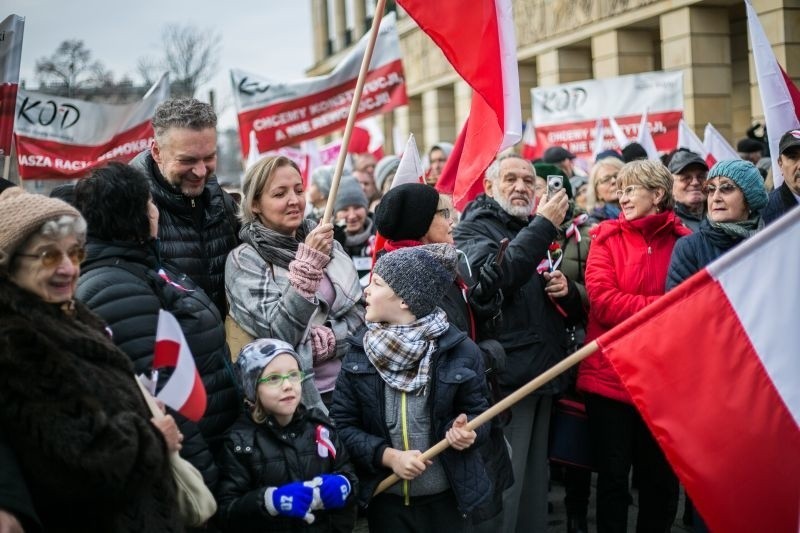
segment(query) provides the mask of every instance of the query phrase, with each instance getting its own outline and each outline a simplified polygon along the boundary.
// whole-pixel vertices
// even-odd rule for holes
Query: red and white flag
[[[640,144],[646,151],[649,160],[659,160],[659,153],[657,148],[649,126],[647,109],[642,116],[639,126],[637,140],[636,142]]]
[[[0,23],[0,157],[6,157],[10,154],[18,87],[25,18],[11,14]]]
[[[780,186],[784,181],[782,173],[777,163],[777,159],[779,155],[779,140],[785,132],[800,128],[800,110],[796,106],[793,95],[798,93],[796,88],[778,63],[773,51],[754,9],[749,0],[745,0],[750,38],[753,57],[768,135],[774,182],[776,188]]]
[[[800,505],[800,339],[797,334],[798,296],[800,292],[800,276],[787,274],[800,272],[800,246],[786,243],[800,243],[800,209],[796,209],[718,259],[648,307],[598,339],[598,344],[621,378],[635,404],[710,530],[729,533],[774,532],[797,533]],[[670,333],[680,324],[681,335]]]
[[[344,128],[348,117],[361,64],[370,37],[366,33],[329,75],[290,81],[278,81],[236,69],[230,70],[243,155],[249,152],[249,132],[255,130],[262,151],[273,150],[283,146],[295,145],[304,140],[312,139]],[[359,120],[391,110],[408,102],[396,23],[396,15],[390,12],[382,20],[357,113]]]
[[[474,89],[469,116],[459,135],[437,184],[437,190],[452,194],[456,208],[460,210],[479,193],[483,191],[483,173],[501,150],[513,146],[521,140],[522,123],[515,35],[511,0],[473,0],[467,7],[462,0],[398,0],[398,2],[418,25],[439,47],[458,74]]]
[[[738,153],[710,122],[705,126],[704,135],[704,148],[707,153],[706,158],[707,163],[710,167],[718,161],[727,160],[736,160],[741,159]]]
[[[676,148],[685,148],[699,155],[705,159],[707,159],[707,151],[703,143],[699,138],[683,119],[680,118],[678,130],[678,140]],[[709,166],[713,165],[713,162],[709,164]]]
[[[391,186],[392,188],[405,183],[424,183],[424,171],[422,163],[415,140],[414,135],[410,134],[401,158]]]
[[[544,147],[538,141],[534,124],[532,119],[528,119],[526,123],[522,140],[522,147],[521,154],[523,158],[532,161],[536,159],[541,158],[544,152]]]
[[[153,369],[172,368],[172,373],[156,397],[170,407],[189,419],[196,422],[200,420],[205,412],[207,403],[206,391],[193,357],[177,319],[170,312],[161,309],[159,315],[153,362]]]
[[[357,154],[370,153],[379,161],[384,155],[383,147],[385,140],[382,130],[374,117],[356,122],[353,129],[347,151],[351,154]]]
[[[140,102],[121,105],[96,103],[21,90],[17,94],[16,121],[14,127],[20,177],[25,179],[62,178],[75,178],[87,174],[92,168],[114,161],[128,162],[142,151],[149,148],[153,138],[153,130],[151,120],[157,106],[169,97],[169,81],[166,72],[149,90]]]

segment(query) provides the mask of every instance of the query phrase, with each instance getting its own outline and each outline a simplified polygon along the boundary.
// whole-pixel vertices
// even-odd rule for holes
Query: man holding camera
[[[503,319],[497,330],[497,337],[507,353],[506,367],[497,377],[501,395],[508,395],[565,357],[567,320],[576,320],[585,315],[580,296],[574,284],[558,271],[538,273],[537,268],[547,257],[549,246],[556,237],[567,210],[568,200],[563,188],[541,199],[535,216],[531,216],[534,204],[535,171],[529,161],[513,154],[499,158],[487,169],[484,184],[485,192],[468,205],[453,235],[459,249],[466,253],[474,273],[499,251],[501,239],[510,240],[501,265],[502,277],[499,285],[503,295]],[[502,522],[494,524],[506,532],[545,531],[547,526],[547,443],[552,397],[566,388],[566,378],[556,378],[511,408],[512,419],[504,431],[512,449],[512,460],[515,484],[504,493]]]

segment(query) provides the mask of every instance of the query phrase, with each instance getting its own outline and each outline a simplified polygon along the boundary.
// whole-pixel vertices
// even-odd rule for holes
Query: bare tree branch
[[[77,88],[84,87],[90,87],[113,83],[113,76],[111,71],[107,70],[100,61],[92,61],[92,54],[81,39],[64,40],[50,57],[41,58],[36,61],[35,70],[37,78],[41,84],[49,84],[54,83],[63,86],[63,91],[66,96],[73,96]]]
[[[220,36],[211,29],[203,30],[191,25],[184,26],[172,24],[165,27],[162,33],[162,48],[164,55],[164,66],[170,73],[177,86],[173,92],[177,92],[187,96],[193,96],[199,87],[211,79],[214,75],[217,68],[220,48]]]

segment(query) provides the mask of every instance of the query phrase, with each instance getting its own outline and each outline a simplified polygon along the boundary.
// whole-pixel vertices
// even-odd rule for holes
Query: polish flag
[[[620,150],[630,144],[630,140],[616,121],[614,117],[609,117],[609,124],[613,134],[618,144]]]
[[[206,409],[207,401],[205,388],[192,355],[177,319],[170,313],[162,309],[159,314],[153,364],[153,370],[172,367],[173,371],[157,396],[158,399],[187,418],[196,422],[201,419]]]
[[[401,184],[408,183],[424,183],[424,170],[415,140],[414,135],[410,134],[401,158],[391,186],[393,188]]]
[[[704,137],[704,147],[707,154],[706,159],[709,167],[718,161],[727,160],[736,160],[741,159],[738,153],[710,122],[705,126]]]
[[[703,157],[709,165],[709,167],[713,165],[713,162],[709,163],[708,160],[708,153],[703,143],[690,127],[686,123],[684,119],[680,119],[678,130],[678,140],[676,148],[685,148]]]
[[[772,532],[797,532],[800,509],[800,348],[796,322],[800,277],[786,274],[800,272],[800,246],[785,245],[800,242],[800,209],[795,209],[763,231],[721,257],[646,308],[597,340],[604,355],[616,370],[637,407],[710,530],[729,533]],[[681,335],[669,333],[680,323]]]
[[[0,157],[6,157],[10,155],[19,77],[25,18],[11,14],[0,23],[0,33],[3,37],[0,41]]]
[[[800,128],[800,110],[797,106],[800,102],[800,93],[778,63],[756,13],[750,1],[745,1],[751,45],[757,78],[768,135],[774,182],[776,189],[785,181],[777,161],[779,154],[779,140],[785,132]]]
[[[522,122],[516,49],[516,43],[511,0],[474,0],[467,5],[461,0],[398,0],[398,2],[425,33],[437,44],[456,71],[474,90],[469,116],[459,135],[437,185],[438,191],[453,195],[455,207],[460,210],[479,193],[483,191],[483,173],[500,151],[520,142]]]
[[[370,153],[379,161],[384,155],[383,147],[385,140],[383,133],[375,118],[368,118],[355,123],[351,136],[347,151],[352,154],[357,154]]]
[[[537,141],[535,129],[532,119],[528,119],[524,130],[524,134],[522,138],[522,147],[521,156],[525,159],[532,161],[542,157],[544,151],[542,146]]]
[[[653,160],[659,160],[659,153],[657,149],[649,126],[647,109],[645,110],[640,121],[637,139],[637,142],[644,148],[648,155],[648,159]]]

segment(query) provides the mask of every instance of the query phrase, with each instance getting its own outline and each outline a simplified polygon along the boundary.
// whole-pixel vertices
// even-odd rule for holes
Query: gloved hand
[[[500,283],[502,278],[502,268],[494,260],[494,256],[490,256],[485,263],[481,266],[478,279],[478,283],[472,288],[472,297],[477,303],[484,304],[490,302],[495,296],[500,287]]]
[[[309,332],[312,343],[312,354],[314,363],[319,363],[331,358],[335,354],[336,342],[335,336],[331,329],[323,325],[316,325],[311,327]]]
[[[324,509],[336,509],[344,507],[351,492],[351,485],[349,481],[345,476],[338,474],[321,474],[322,483],[319,489],[322,502]]]
[[[310,511],[314,495],[314,488],[305,485],[301,482],[294,482],[277,487],[269,487],[265,492],[264,498],[266,508],[270,515],[275,516],[279,515],[303,519],[309,524],[313,523],[315,518]]]

